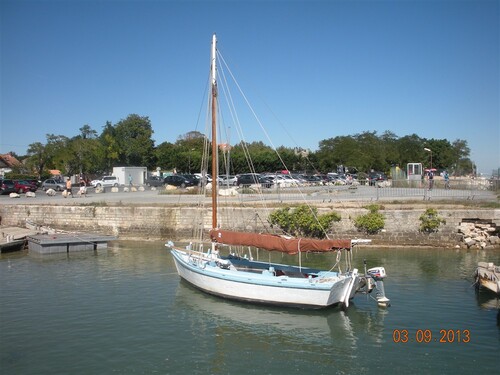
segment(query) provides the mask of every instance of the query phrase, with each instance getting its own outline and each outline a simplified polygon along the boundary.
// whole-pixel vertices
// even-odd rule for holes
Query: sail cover
[[[335,240],[329,239],[324,240],[288,237],[270,234],[251,233],[231,231],[219,229],[211,229],[210,234],[211,240],[221,244],[232,245],[251,246],[271,251],[279,251],[291,254],[296,254],[299,252],[323,252],[334,251],[340,249],[351,249],[351,239],[339,239]]]

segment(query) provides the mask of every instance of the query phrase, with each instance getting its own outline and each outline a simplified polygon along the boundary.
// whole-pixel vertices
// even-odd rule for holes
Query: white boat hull
[[[205,254],[196,253],[196,255],[179,249],[171,249],[177,270],[181,278],[203,291],[221,297],[257,303],[271,304],[307,308],[320,308],[338,304],[347,307],[359,284],[357,270],[346,274],[328,273],[327,277],[305,278],[294,278],[286,276],[275,276],[271,273],[264,271],[260,273],[240,271],[231,266],[228,270],[219,266]]]

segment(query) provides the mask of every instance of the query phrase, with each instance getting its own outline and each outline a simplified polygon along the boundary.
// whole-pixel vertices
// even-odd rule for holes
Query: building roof
[[[13,154],[7,153],[9,154],[0,154],[0,168],[10,168],[21,165],[21,162],[12,155]]]

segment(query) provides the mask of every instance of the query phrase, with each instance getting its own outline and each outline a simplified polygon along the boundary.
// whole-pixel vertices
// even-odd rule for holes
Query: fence
[[[413,181],[401,180],[380,182],[373,186],[365,185],[340,185],[308,186],[284,188],[277,187],[265,188],[254,187],[240,188],[237,197],[241,202],[262,201],[276,201],[281,202],[303,200],[321,202],[352,201],[409,200],[485,200],[496,201],[495,185],[486,180],[452,179],[447,187],[443,180],[435,180],[431,189],[427,181]]]

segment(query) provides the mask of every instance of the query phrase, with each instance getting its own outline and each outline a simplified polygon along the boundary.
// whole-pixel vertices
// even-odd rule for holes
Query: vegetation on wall
[[[318,215],[317,208],[304,205],[300,205],[294,208],[285,207],[272,212],[269,216],[269,221],[272,225],[276,225],[285,233],[298,237],[303,237],[324,238],[327,232],[330,228],[333,222],[338,222],[341,218],[339,214],[335,212],[331,212],[324,214]]]
[[[385,219],[384,215],[379,212],[381,206],[373,204],[366,207],[369,211],[367,214],[361,215],[354,219],[354,224],[356,228],[360,231],[365,232],[369,234],[376,234],[384,228],[385,224]]]
[[[429,233],[438,231],[440,225],[446,223],[445,219],[439,216],[437,210],[432,208],[428,208],[419,218],[420,222],[419,230],[422,232],[426,232]]]

